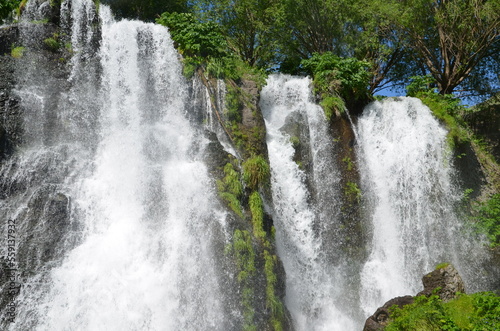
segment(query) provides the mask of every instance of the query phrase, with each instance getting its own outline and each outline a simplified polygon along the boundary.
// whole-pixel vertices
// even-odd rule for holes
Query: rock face
[[[415,297],[409,296],[398,297],[388,301],[366,320],[363,331],[371,331],[384,330],[390,317],[389,308],[395,305],[400,307],[413,303],[416,296],[426,295],[424,296],[437,295],[444,301],[455,299],[457,292],[465,293],[465,287],[462,279],[458,272],[451,264],[447,264],[446,266],[440,267],[422,277],[422,281],[424,286],[424,290],[418,293]]]
[[[457,270],[450,264],[449,264],[444,267],[439,268],[424,276],[422,280],[424,286],[424,290],[418,293],[417,296],[423,295],[428,296],[435,294],[439,296],[444,301],[449,301],[455,298],[457,292],[465,293],[465,287],[462,279]]]

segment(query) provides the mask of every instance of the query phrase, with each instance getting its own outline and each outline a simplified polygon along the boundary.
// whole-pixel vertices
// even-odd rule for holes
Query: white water
[[[373,236],[370,255],[362,271],[361,302],[366,315],[370,315],[386,301],[396,296],[413,295],[422,290],[421,279],[423,274],[432,270],[438,263],[451,262],[460,267],[456,254],[458,247],[454,247],[459,221],[453,211],[453,203],[457,200],[456,189],[452,184],[452,170],[446,144],[446,132],[432,115],[429,109],[416,98],[402,98],[394,100],[390,99],[380,102],[376,102],[367,107],[358,122],[359,150],[364,195],[369,201]]]
[[[199,129],[193,128],[185,116],[186,88],[177,54],[165,28],[136,21],[115,22],[106,6],[101,5],[102,38],[99,56],[102,69],[101,84],[89,105],[98,105],[93,116],[97,119],[88,137],[75,142],[76,149],[89,139],[94,139],[95,153],[85,155],[91,159],[75,160],[87,168],[73,178],[71,190],[72,219],[83,231],[81,243],[66,255],[59,266],[51,270],[43,281],[37,276],[27,280],[17,302],[19,310],[17,320],[10,328],[20,330],[223,330],[229,317],[223,314],[223,297],[216,276],[216,258],[213,251],[213,230],[224,226],[225,214],[218,209],[206,169],[199,154],[205,143]],[[72,1],[73,42],[77,52],[89,41],[80,25],[88,15],[81,15],[94,5],[91,0]],[[70,99],[81,97],[79,84],[86,70],[84,61],[74,60],[70,79],[76,86],[69,93]],[[71,100],[63,104],[70,108]],[[93,83],[87,79],[84,84]]]
[[[341,296],[342,284],[344,280],[340,279],[338,267],[328,263],[328,258],[322,248],[329,245],[323,240],[323,230],[336,222],[335,214],[327,214],[323,208],[328,207],[330,212],[335,209],[336,204],[335,189],[337,171],[332,166],[332,156],[329,149],[331,138],[328,134],[323,110],[311,101],[311,81],[306,78],[291,77],[284,75],[271,75],[262,91],[260,104],[265,118],[267,133],[267,140],[272,177],[272,189],[275,212],[274,216],[278,253],[283,262],[286,273],[286,305],[290,312],[297,330],[355,330],[360,328],[349,315],[354,313],[350,307],[344,306],[345,302]],[[294,113],[299,113],[306,122],[301,124],[307,127],[314,166],[313,171],[313,183],[322,193],[314,200],[306,185],[306,174],[293,159],[294,150],[289,135],[283,132],[284,125]]]

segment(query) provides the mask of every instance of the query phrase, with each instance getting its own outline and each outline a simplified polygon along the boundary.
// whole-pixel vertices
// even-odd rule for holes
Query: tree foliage
[[[0,3],[0,24],[4,24],[7,20],[11,19],[15,9],[19,7],[21,0],[1,0]]]
[[[251,65],[256,65],[261,67],[272,66],[277,53],[276,42],[276,32],[283,19],[283,9],[282,2],[278,0],[200,0],[191,2],[193,10],[201,21],[216,23],[220,25],[223,32],[226,36],[231,49],[245,61]]]
[[[172,38],[176,44],[177,47],[184,56],[197,57],[222,57],[227,56],[227,47],[226,40],[221,31],[220,26],[212,22],[201,23],[196,20],[194,15],[190,13],[171,13],[165,12],[155,22],[168,27]]]
[[[165,12],[187,12],[188,8],[186,0],[100,0],[105,4],[109,5],[117,17],[123,18],[138,19],[145,21],[153,21]]]
[[[498,50],[500,39],[500,0],[405,0],[403,1],[393,1],[392,4],[398,8],[394,21],[400,30],[399,34],[405,37],[406,46],[415,53],[414,58],[425,72],[430,73],[437,82],[439,94],[451,94],[460,84],[464,89],[473,84],[474,71],[479,71],[486,66],[490,66],[498,62]],[[482,78],[487,79],[492,77],[485,76]]]

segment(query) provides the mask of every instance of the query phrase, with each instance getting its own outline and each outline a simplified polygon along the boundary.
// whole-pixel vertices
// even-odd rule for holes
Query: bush
[[[301,65],[306,72],[313,77],[314,81],[315,92],[320,95],[326,116],[330,118],[335,110],[342,112],[345,110],[345,103],[348,102],[354,103],[358,100],[364,100],[368,98],[368,91],[371,75],[369,71],[370,63],[366,61],[361,61],[354,58],[342,58],[337,56],[330,52],[326,52],[322,54],[314,53],[312,57],[306,60],[302,60]]]
[[[179,51],[183,56],[198,57],[204,57],[202,58],[213,57],[218,58],[228,56],[227,49],[227,43],[225,38],[221,32],[219,26],[212,22],[197,22],[193,14],[187,13],[170,13],[166,12],[156,19],[156,22],[169,28],[171,37]]]

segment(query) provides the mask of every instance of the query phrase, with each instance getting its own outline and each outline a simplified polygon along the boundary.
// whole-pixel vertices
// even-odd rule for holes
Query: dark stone
[[[481,193],[483,185],[487,184],[486,178],[482,170],[481,165],[477,158],[476,154],[473,149],[470,142],[464,142],[456,145],[454,152],[454,165],[458,172],[459,176],[458,175],[461,187],[468,189],[472,189],[472,193],[469,197],[473,199],[477,198]]]
[[[205,163],[208,167],[209,171],[215,178],[222,179],[224,176],[223,169],[226,164],[230,162],[230,154],[227,153],[222,145],[217,138],[215,132],[205,131],[205,136],[208,138],[209,142],[204,152],[205,157],[204,159]]]
[[[11,25],[9,26],[1,27],[0,30],[0,55],[10,55],[12,47],[18,40],[19,36],[19,30],[17,26],[15,25]],[[0,80],[0,84],[2,85],[6,82],[4,81]]]
[[[378,308],[376,312],[366,320],[365,325],[363,331],[370,331],[383,330],[387,324],[390,315],[389,308],[395,305],[399,307],[403,307],[405,305],[412,304],[414,301],[414,297],[408,295],[408,296],[397,297],[390,300],[385,303],[382,307]]]

